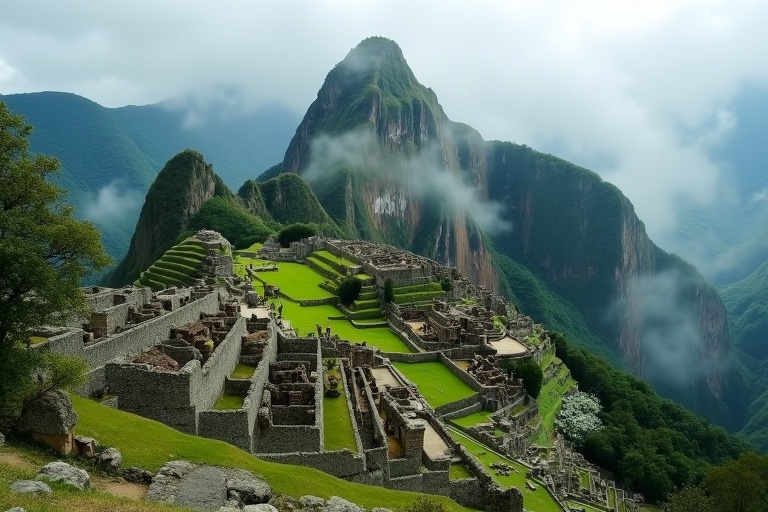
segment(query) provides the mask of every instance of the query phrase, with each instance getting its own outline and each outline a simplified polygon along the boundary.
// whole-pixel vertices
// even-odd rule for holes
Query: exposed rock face
[[[85,490],[90,488],[90,479],[87,472],[64,462],[58,461],[54,461],[44,466],[35,478],[37,480],[45,480],[64,483],[75,487],[81,490]]]
[[[68,435],[77,422],[78,417],[67,394],[60,390],[52,390],[26,408],[19,422],[18,428],[23,431],[34,432],[47,435],[58,436]]]

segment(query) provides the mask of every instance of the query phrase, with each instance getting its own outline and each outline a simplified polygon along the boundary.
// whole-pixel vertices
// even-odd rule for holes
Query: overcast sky
[[[163,0],[108,1],[76,0],[63,1],[4,0],[0,9],[0,94],[47,90],[71,91],[108,106],[150,103],[223,85],[238,89],[245,108],[276,100],[303,114],[331,68],[363,38],[377,34],[397,41],[418,79],[435,91],[448,116],[476,127],[486,139],[510,140],[558,155],[595,170],[620,188],[633,202],[652,236],[661,238],[675,227],[674,203],[682,199],[710,203],[726,190],[727,168],[709,155],[739,123],[731,108],[745,86],[768,89],[768,2],[731,0],[659,1],[443,1],[321,1],[291,2]]]

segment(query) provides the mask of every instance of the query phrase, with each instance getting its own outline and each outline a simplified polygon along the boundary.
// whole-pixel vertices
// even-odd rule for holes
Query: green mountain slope
[[[447,118],[433,91],[419,84],[395,42],[379,37],[364,40],[330,71],[289,145],[282,166],[282,173],[297,173],[307,179],[327,213],[351,235],[408,249],[457,268],[473,281],[512,296],[537,320],[570,332],[579,341],[653,383],[657,389],[709,417],[735,429],[742,420],[742,402],[729,409],[729,399],[744,390],[727,366],[731,351],[725,307],[714,289],[688,264],[663,252],[649,239],[629,200],[614,186],[601,180],[595,173],[518,144],[484,141],[476,130]]]
[[[175,244],[179,236],[189,228],[191,219],[199,212],[203,204],[209,199],[217,197],[235,201],[235,197],[213,170],[200,153],[192,150],[185,150],[170,160],[160,172],[149,190],[126,256],[107,279],[107,284],[114,286],[121,286],[138,278],[140,272],[148,267],[168,249]]]

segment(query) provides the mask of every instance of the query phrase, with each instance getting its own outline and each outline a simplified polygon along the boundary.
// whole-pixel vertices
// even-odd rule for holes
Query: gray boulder
[[[247,505],[241,510],[244,512],[278,512],[277,508],[267,503],[263,503],[259,504],[251,505]]]
[[[114,472],[119,471],[121,464],[122,466],[123,457],[120,451],[114,448],[110,447],[99,453],[97,460],[98,460],[99,465],[108,470]]]
[[[371,508],[371,512],[392,512],[390,509],[381,507],[376,507],[372,509]]]
[[[35,478],[37,480],[45,480],[64,483],[75,487],[81,490],[87,490],[90,486],[90,479],[88,473],[67,463],[59,461],[54,461],[44,466]]]
[[[18,428],[23,431],[34,432],[49,435],[67,435],[77,423],[78,417],[73,408],[70,398],[61,390],[52,390],[28,406],[19,420]]]
[[[198,510],[215,512],[219,510],[225,501],[227,493],[225,483],[225,476],[219,469],[209,466],[201,466],[189,472],[181,481],[174,504],[180,506],[191,508]]]
[[[271,487],[265,481],[258,478],[248,471],[242,470],[228,470],[226,477],[227,495],[230,500],[236,501],[242,505],[247,505],[267,503],[272,498],[273,494]]]
[[[21,507],[14,507],[12,508],[7,510],[6,512],[26,512],[26,509],[25,509]]]
[[[0,447],[2,447],[5,443],[5,437],[0,431]]]
[[[300,505],[301,503],[302,508],[322,508],[325,504],[326,500],[312,495],[304,495],[299,499]]]
[[[145,469],[132,466],[122,471],[122,477],[127,481],[132,483],[147,484],[147,485],[151,483],[153,478],[153,474]]]
[[[324,512],[365,512],[365,509],[355,504],[336,496],[334,496],[327,500],[321,510]]]
[[[52,493],[52,489],[46,483],[33,480],[21,480],[13,482],[10,486],[11,490],[21,493],[49,494]]]

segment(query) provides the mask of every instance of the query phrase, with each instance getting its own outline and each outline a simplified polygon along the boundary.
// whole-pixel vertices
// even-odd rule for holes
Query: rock
[[[23,493],[50,494],[53,490],[46,483],[33,480],[21,480],[13,482],[9,487],[16,492]]]
[[[75,487],[81,490],[87,490],[90,486],[90,479],[88,473],[67,463],[59,461],[54,461],[44,466],[35,478],[37,480],[46,480],[64,483]]]
[[[2,447],[5,443],[5,437],[0,431],[0,447]]]
[[[309,495],[304,495],[299,499],[300,505],[301,503],[302,508],[322,508],[325,504],[326,500],[315,496]]]
[[[36,432],[42,434],[60,436],[69,434],[79,418],[74,410],[70,398],[61,390],[52,390],[28,406],[19,420],[18,428],[23,431]]]
[[[242,505],[246,505],[266,503],[272,498],[273,493],[271,488],[265,481],[258,478],[248,471],[242,470],[228,470],[226,479],[227,495],[230,499],[238,501]]]
[[[122,477],[127,481],[132,483],[145,484],[150,484],[152,481],[153,475],[151,472],[144,469],[132,466],[122,471]]]
[[[157,473],[152,477],[145,499],[172,504],[176,499],[183,477],[197,467],[190,463],[183,461],[169,461],[159,469]]]
[[[390,509],[381,507],[376,507],[370,510],[372,511],[369,512],[392,512]]]
[[[241,510],[244,512],[278,512],[278,509],[271,505],[267,503],[262,503],[260,504],[251,505],[247,505]]]
[[[218,512],[242,512],[242,509],[238,507],[227,506],[225,505],[220,508]]]
[[[339,497],[334,496],[327,500],[322,508],[322,512],[365,512],[365,510],[357,505]]]
[[[174,504],[179,506],[193,508],[197,510],[214,512],[219,510],[227,497],[227,489],[224,473],[217,468],[209,466],[201,466],[188,473],[181,482]]]
[[[184,461],[169,461],[162,467],[158,470],[158,474],[177,478],[181,478],[189,472],[198,467],[188,462]]]
[[[76,452],[86,457],[91,458],[96,457],[96,451],[98,447],[98,443],[94,438],[82,436],[75,436],[74,440],[76,448]]]
[[[14,507],[10,509],[4,512],[26,512],[26,509],[25,509],[21,507]]]
[[[100,466],[101,466],[109,471],[119,471],[123,458],[121,452],[114,448],[111,447],[106,449],[99,454],[97,459]]]
[[[288,512],[296,510],[301,508],[296,498],[286,495],[275,495],[268,503],[273,506],[282,512]]]

